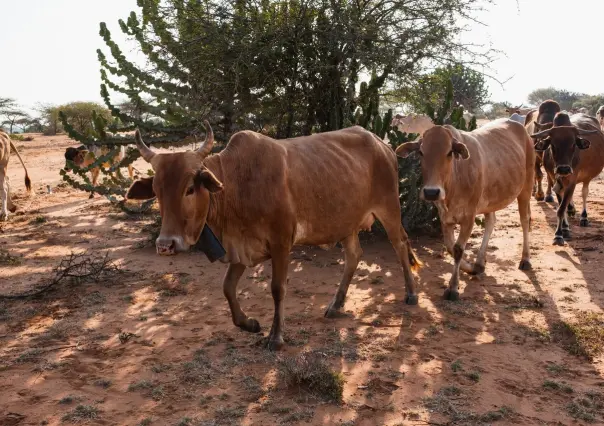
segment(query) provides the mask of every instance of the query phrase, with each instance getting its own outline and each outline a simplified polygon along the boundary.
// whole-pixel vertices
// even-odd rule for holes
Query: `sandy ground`
[[[248,334],[233,327],[221,287],[225,265],[209,263],[203,254],[192,253],[166,259],[156,255],[144,229],[151,217],[128,217],[99,197],[89,201],[87,194],[59,186],[64,148],[73,144],[62,137],[38,137],[32,142],[18,143],[34,184],[36,195],[28,199],[23,192],[23,170],[13,158],[8,170],[22,213],[0,227],[0,248],[5,254],[0,263],[0,294],[18,293],[49,281],[58,262],[71,252],[106,251],[126,272],[117,278],[97,283],[65,281],[35,299],[0,302],[0,425],[55,425],[70,421],[101,425],[286,424],[404,425],[497,424],[544,425],[604,424],[603,367],[598,336],[592,341],[593,360],[576,354],[578,346],[558,337],[562,326],[585,317],[584,311],[600,313],[604,302],[602,273],[604,186],[601,180],[593,181],[588,205],[592,227],[579,229],[577,216],[571,223],[574,239],[564,247],[552,246],[555,206],[533,201],[532,273],[519,272],[521,232],[515,203],[500,213],[490,244],[486,274],[478,279],[462,275],[462,302],[444,302],[441,296],[450,276],[452,261],[437,238],[413,238],[413,245],[426,265],[419,273],[420,305],[405,306],[403,278],[390,243],[376,236],[362,240],[364,256],[350,287],[343,318],[326,319],[322,316],[343,272],[343,255],[339,249],[296,248],[292,255],[286,309],[286,348],[276,355],[257,344],[270,328],[273,306],[270,291],[270,261],[246,272],[237,291],[244,311],[261,321],[262,334]],[[276,373],[282,359],[313,349],[345,380],[342,403],[324,402],[318,394],[283,384]],[[468,250],[475,254],[483,231],[476,227]],[[54,191],[46,195],[46,184]]]

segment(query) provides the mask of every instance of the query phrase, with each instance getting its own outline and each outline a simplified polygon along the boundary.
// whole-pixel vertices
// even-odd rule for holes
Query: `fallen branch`
[[[0,294],[0,299],[5,299],[14,300],[23,299],[39,295],[57,284],[67,278],[85,281],[92,281],[97,282],[101,280],[110,278],[122,272],[116,264],[109,257],[109,253],[101,254],[89,254],[85,252],[81,254],[71,254],[61,260],[59,264],[54,270],[54,278],[44,286],[19,294],[4,295]]]

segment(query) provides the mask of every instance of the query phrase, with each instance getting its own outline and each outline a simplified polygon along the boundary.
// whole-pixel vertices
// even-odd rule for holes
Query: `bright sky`
[[[98,34],[100,21],[106,22],[114,38],[126,52],[131,52],[133,44],[126,44],[117,22],[119,18],[126,19],[130,11],[137,10],[136,0],[1,0],[4,18],[0,30],[0,49],[4,63],[0,77],[0,96],[16,98],[21,105],[32,108],[39,102],[62,103],[78,100],[101,101],[99,90],[100,80],[96,49],[105,45]],[[491,73],[502,82],[512,77],[503,87],[493,81],[489,82],[493,101],[526,102],[526,95],[535,88],[551,86],[593,94],[604,92],[600,75],[598,44],[604,12],[604,3],[593,0],[517,0],[496,0],[497,4],[489,7],[489,11],[477,17],[489,26],[484,27],[474,24],[471,31],[462,39],[475,43],[489,43],[506,54],[494,64]],[[562,51],[567,59],[561,60]]]

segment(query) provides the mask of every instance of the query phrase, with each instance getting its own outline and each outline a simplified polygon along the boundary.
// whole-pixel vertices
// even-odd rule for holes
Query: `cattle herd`
[[[329,248],[340,242],[345,252],[344,272],[337,290],[325,313],[326,318],[336,316],[344,304],[349,286],[362,254],[358,234],[378,220],[383,226],[400,262],[405,281],[407,305],[419,303],[414,274],[423,264],[415,254],[401,221],[397,157],[418,156],[421,163],[422,187],[418,188],[421,199],[435,204],[438,210],[446,249],[454,258],[453,272],[444,298],[457,301],[460,269],[469,274],[481,274],[485,269],[487,247],[496,222],[496,213],[517,200],[523,240],[519,269],[531,270],[530,253],[531,195],[538,201],[553,202],[552,192],[558,201],[557,222],[553,243],[560,246],[571,237],[569,217],[574,211],[573,195],[577,183],[582,183],[583,208],[579,226],[589,226],[586,202],[590,183],[604,168],[604,106],[593,117],[582,111],[563,112],[557,102],[549,100],[534,108],[509,108],[510,117],[492,121],[471,132],[459,130],[449,125],[436,125],[425,115],[397,115],[391,123],[402,131],[419,135],[416,140],[402,144],[396,150],[372,133],[358,126],[286,140],[276,140],[259,133],[244,131],[234,134],[224,150],[215,155],[210,155],[214,142],[213,130],[206,121],[206,140],[197,151],[157,153],[146,146],[138,129],[135,134],[136,147],[155,172],[153,176],[135,179],[125,197],[131,200],[146,200],[157,197],[162,221],[156,248],[159,255],[175,255],[197,244],[203,232],[208,228],[222,250],[220,261],[228,264],[222,287],[235,325],[248,332],[260,332],[260,323],[243,311],[237,299],[237,284],[247,268],[271,259],[271,291],[274,302],[274,318],[268,340],[269,349],[279,349],[283,344],[284,308],[290,251],[294,245],[312,245]],[[26,168],[7,134],[0,131],[0,219],[5,220],[13,209],[6,172],[11,147]],[[463,257],[477,215],[485,216],[483,241],[473,264]],[[106,153],[100,149],[80,147],[66,149],[65,158],[80,166],[87,166]],[[542,188],[542,166],[546,171],[547,191]],[[94,168],[91,172],[94,185],[100,171]],[[124,158],[123,148],[113,161]],[[26,186],[29,192],[31,185],[26,170]],[[456,239],[454,233],[456,224],[460,229]]]

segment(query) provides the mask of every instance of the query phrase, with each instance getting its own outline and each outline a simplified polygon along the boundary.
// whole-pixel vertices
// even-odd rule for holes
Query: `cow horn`
[[[204,119],[204,126],[206,130],[206,138],[203,144],[198,148],[196,152],[203,158],[210,154],[211,151],[214,144],[214,136],[213,131],[208,121]]]
[[[551,129],[547,129],[534,134],[531,134],[530,137],[536,139],[545,137],[549,135],[552,129],[550,128]]]
[[[150,148],[146,146],[142,139],[139,129],[137,128],[135,132],[135,142],[138,149],[141,155],[145,161],[150,162],[155,155],[155,154]]]
[[[547,128],[551,128],[553,126],[553,122],[543,123],[539,123],[535,121],[533,124],[534,124],[535,129],[539,131],[547,127]]]
[[[594,130],[586,130],[577,128],[577,133],[579,136],[584,135],[593,134],[598,132],[600,131],[596,129]]]

